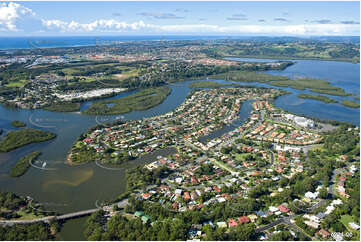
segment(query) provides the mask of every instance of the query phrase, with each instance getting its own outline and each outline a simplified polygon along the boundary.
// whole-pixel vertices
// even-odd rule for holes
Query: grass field
[[[133,70],[122,72],[124,73],[119,74],[115,74],[110,77],[120,80],[123,80],[129,77],[133,76],[137,76],[139,72],[139,70],[135,68],[131,69]]]
[[[350,227],[349,224],[351,222],[355,222],[353,218],[349,215],[348,214],[346,215],[342,215],[340,221],[352,234],[353,239],[355,237],[357,237],[354,235],[357,235],[358,239],[360,238],[360,232],[359,230],[355,230]],[[357,222],[356,223],[357,225]]]
[[[7,87],[23,87],[27,82],[27,80],[19,80],[17,81],[13,82],[15,81],[13,81],[5,85]]]
[[[17,214],[21,217],[16,219],[17,220],[32,220],[37,218],[41,218],[43,216],[38,216],[33,213],[27,213],[24,211],[18,211]]]
[[[236,160],[240,161],[244,161],[246,156],[250,153],[243,153],[241,154],[237,153],[236,155],[235,153]]]

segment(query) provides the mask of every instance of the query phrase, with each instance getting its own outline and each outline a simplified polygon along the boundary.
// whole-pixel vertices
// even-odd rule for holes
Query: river
[[[95,202],[114,198],[125,190],[125,169],[115,170],[110,170],[102,168],[93,163],[77,166],[69,166],[64,163],[68,152],[72,145],[79,135],[100,122],[106,122],[120,118],[127,120],[155,116],[171,111],[181,104],[191,90],[187,85],[193,81],[186,81],[169,86],[172,90],[171,94],[159,105],[148,110],[131,112],[123,115],[105,116],[100,117],[83,115],[76,113],[59,113],[40,110],[33,110],[13,109],[0,106],[0,127],[5,131],[15,129],[9,124],[13,120],[19,120],[25,122],[28,127],[52,131],[57,134],[57,138],[43,143],[33,144],[20,148],[8,153],[0,153],[0,179],[1,189],[33,197],[37,201],[43,203],[45,207],[63,213],[86,209],[95,207]],[[359,64],[341,62],[319,61],[310,61],[302,60],[283,71],[269,73],[285,75],[298,75],[321,78],[341,87],[355,95],[359,95],[360,86],[359,82],[360,74]],[[340,104],[326,104],[313,100],[296,98],[298,93],[308,93],[308,91],[301,91],[288,88],[281,88],[292,92],[292,94],[279,97],[275,102],[276,106],[289,111],[309,116],[350,122],[359,125],[359,109],[346,108]],[[56,169],[52,171],[45,171],[40,169],[32,168],[23,176],[18,178],[11,178],[8,174],[9,170],[19,158],[30,152],[37,150],[43,152],[39,159],[47,162],[49,168]],[[174,151],[166,150],[142,158],[133,163],[134,165],[153,160],[155,156],[161,154],[165,155]],[[250,109],[249,103],[242,106],[240,117],[240,123],[248,117]],[[63,238],[69,239],[69,233],[81,233],[81,229],[70,229],[67,221]],[[120,93],[117,97],[128,96],[136,91]],[[246,85],[253,84],[257,86],[269,86],[261,83],[245,83]],[[89,106],[91,102],[82,103],[82,110]],[[79,234],[74,237],[81,238]],[[222,83],[226,81],[216,80]]]

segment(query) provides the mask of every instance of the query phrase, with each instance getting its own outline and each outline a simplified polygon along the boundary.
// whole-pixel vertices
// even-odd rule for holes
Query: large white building
[[[287,114],[284,116],[288,119],[293,121],[294,122],[298,125],[302,127],[310,127],[310,128],[314,127],[314,122],[312,120],[304,118],[305,117],[296,116],[291,114]]]

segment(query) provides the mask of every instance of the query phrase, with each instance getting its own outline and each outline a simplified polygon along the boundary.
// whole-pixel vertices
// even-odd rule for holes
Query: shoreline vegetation
[[[330,98],[326,96],[319,95],[303,94],[299,94],[297,97],[304,99],[312,99],[316,100],[321,101],[327,104],[330,103],[337,103],[338,101],[334,99]]]
[[[153,88],[144,89],[138,92],[129,96],[116,99],[108,100],[93,102],[88,109],[84,110],[81,114],[96,115],[105,115],[122,114],[134,111],[146,110],[156,106],[162,103],[165,99],[171,92],[171,88],[164,86]]]
[[[313,92],[331,95],[340,96],[348,96],[352,94],[348,93],[345,93],[344,89],[330,85],[330,82],[327,81],[308,78],[301,78],[293,80],[285,76],[280,76],[263,73],[252,72],[246,71],[231,71],[231,72],[213,75],[211,78],[227,80],[228,81],[251,82],[258,82],[267,84],[272,86],[283,87],[288,87],[299,90],[304,90],[308,89]]]
[[[342,99],[341,104],[347,107],[354,108],[360,108],[360,103],[358,102],[356,102],[348,100],[343,100]]]
[[[41,155],[41,152],[39,151],[35,151],[25,156],[18,160],[16,164],[11,168],[10,173],[9,173],[11,177],[19,177],[25,174],[30,167],[31,167],[30,162],[33,162],[37,157]]]
[[[56,137],[56,134],[55,134],[51,132],[39,130],[35,129],[28,128],[24,129],[18,130],[8,132],[5,136],[0,142],[0,152],[8,152],[15,149],[19,148],[32,143],[36,143],[50,140]]]
[[[214,81],[196,81],[189,84],[189,88],[208,88],[212,87],[213,88],[218,87],[233,86],[237,84],[234,84],[218,83]]]
[[[26,127],[26,123],[25,123],[21,121],[15,120],[11,122],[11,125],[16,128],[21,128]]]

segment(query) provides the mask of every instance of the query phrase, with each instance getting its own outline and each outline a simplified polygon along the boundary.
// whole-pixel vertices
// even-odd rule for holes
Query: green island
[[[360,108],[360,103],[358,102],[347,100],[343,100],[342,99],[341,104],[347,107],[354,108]]]
[[[21,121],[15,120],[11,122],[11,125],[16,128],[19,128],[26,127],[26,123],[25,123]]]
[[[287,77],[254,72],[244,71],[229,71],[231,72],[219,74],[211,76],[213,78],[217,79],[217,78],[226,80],[230,81],[251,82],[259,82],[268,84],[274,86],[285,87],[289,87],[294,89],[303,90],[308,89],[313,92],[326,94],[330,95],[341,96],[348,96],[352,94],[348,93],[345,93],[344,89],[330,85],[328,81],[306,78],[291,79]]]
[[[334,99],[330,98],[326,96],[320,95],[304,94],[299,94],[298,96],[299,98],[308,99],[312,99],[316,100],[321,101],[327,104],[330,103],[337,103],[338,101]]]
[[[59,103],[55,103],[48,106],[46,106],[42,109],[49,111],[56,112],[76,112],[80,110],[80,108],[81,104],[78,102],[63,102]]]
[[[215,87],[219,87],[232,86],[233,84],[222,83],[218,83],[214,81],[195,81],[197,82],[193,82],[190,84],[189,85],[190,88],[204,88]]]
[[[133,111],[145,110],[153,107],[158,105],[164,101],[166,97],[171,93],[171,89],[163,86],[164,87],[150,88],[146,89],[139,91],[139,92],[126,97],[116,99],[101,101],[93,102],[90,107],[86,110],[82,112],[84,114],[101,115],[124,114]]]
[[[17,130],[8,132],[5,136],[0,142],[0,151],[3,152],[8,152],[17,148],[24,146],[28,144],[46,141],[52,139],[56,137],[56,134],[49,132],[35,129],[27,128],[25,129]]]
[[[26,172],[30,167],[30,162],[33,162],[40,154],[41,156],[41,152],[37,151],[35,151],[25,156],[18,160],[16,164],[11,168],[10,172],[10,176],[13,177],[19,177],[25,174]]]

